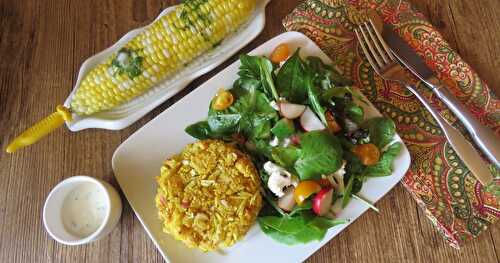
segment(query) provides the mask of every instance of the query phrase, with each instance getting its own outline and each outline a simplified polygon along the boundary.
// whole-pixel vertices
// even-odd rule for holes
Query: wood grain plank
[[[39,1],[32,0],[16,1],[1,0],[0,5],[0,130],[0,144],[3,149],[11,138],[33,123],[53,111],[55,105],[62,102],[72,88],[79,68],[85,59],[111,45],[127,32],[150,22],[165,8],[179,2],[159,0],[143,1],[123,0],[59,1],[55,0]],[[237,59],[237,54],[211,72],[197,79],[184,90],[123,131],[86,130],[74,134],[62,128],[39,143],[14,155],[0,154],[0,262],[163,262],[161,257],[126,202],[120,224],[109,236],[89,245],[74,247],[60,245],[50,238],[43,228],[41,217],[44,199],[52,187],[65,178],[79,174],[91,175],[109,182],[118,188],[112,173],[110,160],[116,147],[136,130],[219,71]],[[307,262],[388,262],[500,262],[500,230],[498,223],[459,251],[448,246],[403,187],[398,186],[379,202],[380,214],[369,211],[333,240],[308,259]],[[499,61],[500,41],[500,2],[496,0],[469,1],[433,0],[409,0],[419,9],[423,11],[464,59],[470,63],[498,94],[500,89]],[[247,52],[283,31],[281,19],[297,5],[298,0],[272,0],[266,11],[267,22],[263,33],[239,52]]]

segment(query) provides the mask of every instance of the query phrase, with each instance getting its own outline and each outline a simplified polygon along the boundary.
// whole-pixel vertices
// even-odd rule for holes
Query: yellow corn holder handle
[[[6,151],[8,153],[12,153],[19,149],[30,145],[35,143],[56,129],[63,125],[65,121],[72,122],[72,115],[69,109],[59,104],[56,108],[56,112],[50,115],[44,119],[40,121],[25,131],[17,137],[7,146]]]

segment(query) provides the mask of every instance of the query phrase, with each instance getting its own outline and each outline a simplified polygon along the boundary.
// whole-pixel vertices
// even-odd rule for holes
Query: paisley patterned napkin
[[[353,31],[355,26],[366,19],[367,10],[372,9],[376,10],[386,23],[393,25],[396,30],[425,60],[429,67],[435,71],[439,79],[445,83],[453,94],[483,123],[500,133],[500,102],[479,77],[458,55],[432,26],[421,13],[413,9],[407,2],[398,0],[306,0],[284,19],[283,24],[287,30],[302,32],[315,41],[338,64],[341,71],[352,79],[361,90],[382,113],[392,118],[396,123],[399,133],[411,152],[412,164],[402,183],[453,247],[458,248],[464,241],[476,236],[500,217],[500,199],[498,195],[499,180],[486,189],[473,177],[449,145],[440,129],[429,114],[416,98],[398,84],[385,81],[375,74],[362,54]],[[441,111],[442,115],[462,131],[464,130],[447,108],[425,86],[417,84],[424,94],[430,98],[435,108]]]

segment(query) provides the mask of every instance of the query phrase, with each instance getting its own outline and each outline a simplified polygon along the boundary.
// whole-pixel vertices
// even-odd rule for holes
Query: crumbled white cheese
[[[275,164],[269,161],[264,164],[263,168],[270,176],[267,185],[268,187],[276,196],[281,197],[285,194],[284,190],[288,187],[293,185],[294,186],[298,186],[298,179],[282,167]]]
[[[270,146],[275,147],[279,145],[279,141],[278,137],[275,136],[269,143]]]

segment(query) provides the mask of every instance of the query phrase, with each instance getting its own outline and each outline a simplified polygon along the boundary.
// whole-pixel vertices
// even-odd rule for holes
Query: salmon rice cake
[[[219,140],[203,140],[189,145],[180,153],[166,160],[161,169],[161,175],[157,177],[158,189],[156,201],[159,217],[162,222],[163,231],[182,241],[189,247],[195,247],[205,251],[210,251],[230,246],[243,237],[254,223],[262,205],[262,198],[259,191],[260,187],[260,179],[256,169],[247,155],[241,152],[234,147]]]

